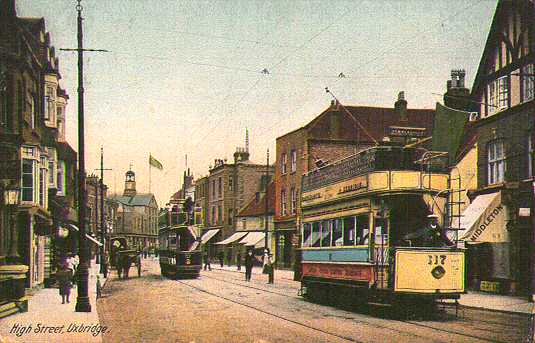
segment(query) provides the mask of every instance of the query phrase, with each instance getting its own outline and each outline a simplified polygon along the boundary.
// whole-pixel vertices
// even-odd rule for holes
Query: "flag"
[[[149,155],[149,165],[150,165],[160,170],[163,170],[163,165],[151,155]]]

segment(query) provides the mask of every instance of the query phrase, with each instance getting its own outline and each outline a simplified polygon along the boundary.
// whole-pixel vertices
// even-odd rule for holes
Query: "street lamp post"
[[[265,251],[269,250],[268,249],[268,224],[269,226],[268,220],[269,216],[268,211],[268,190],[269,168],[269,148],[267,151],[266,165],[265,184],[265,193],[264,197],[265,201],[265,225],[264,230],[265,235],[264,239]]]
[[[10,214],[11,222],[10,229],[11,243],[9,249],[7,260],[9,264],[18,264],[19,260],[18,250],[17,223],[16,207],[20,202],[20,189],[13,187],[6,187],[3,192],[4,203],[10,210]]]

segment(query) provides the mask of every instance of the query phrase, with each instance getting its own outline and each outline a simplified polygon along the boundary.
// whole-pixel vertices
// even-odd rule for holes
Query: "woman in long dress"
[[[72,270],[67,267],[67,264],[63,264],[60,270],[56,274],[56,278],[59,284],[59,292],[62,298],[62,304],[69,303],[70,292],[72,287],[72,278],[73,274]]]

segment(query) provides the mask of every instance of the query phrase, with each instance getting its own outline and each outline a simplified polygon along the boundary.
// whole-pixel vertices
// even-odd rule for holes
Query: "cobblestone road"
[[[443,310],[431,319],[402,319],[389,308],[375,307],[350,310],[307,302],[297,295],[299,283],[284,279],[273,285],[267,285],[266,275],[255,275],[250,283],[243,281],[243,274],[226,271],[203,272],[198,280],[171,280],[161,277],[156,260],[146,260],[144,267],[144,275],[140,278],[135,277],[128,280],[119,280],[113,277],[106,284],[103,298],[97,302],[101,324],[109,326],[111,331],[102,338],[106,342],[335,342],[522,342],[527,335],[529,324],[526,317],[485,311],[463,309],[456,318],[452,309]]]

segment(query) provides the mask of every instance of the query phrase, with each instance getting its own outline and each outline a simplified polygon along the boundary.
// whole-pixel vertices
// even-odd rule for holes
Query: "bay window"
[[[21,200],[24,202],[37,203],[39,194],[39,168],[38,164],[39,152],[36,147],[26,146],[22,146],[21,187]]]

